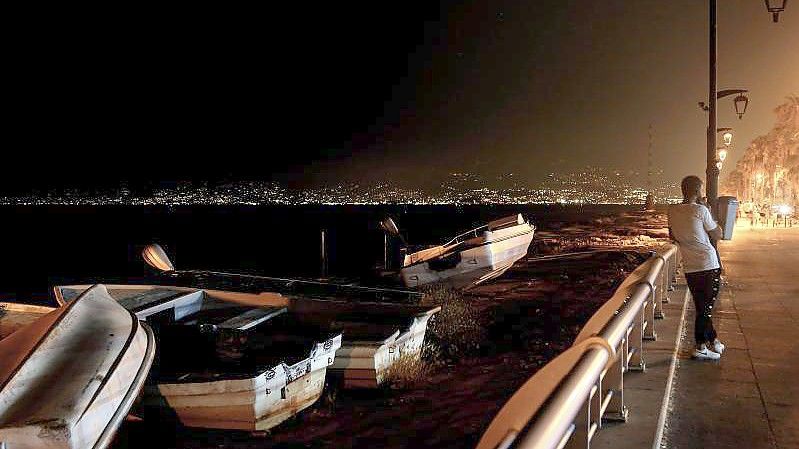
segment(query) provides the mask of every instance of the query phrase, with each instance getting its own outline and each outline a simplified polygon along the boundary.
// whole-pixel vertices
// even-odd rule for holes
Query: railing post
[[[673,262],[669,271],[669,282],[668,291],[675,291],[677,273],[679,262],[679,254],[676,250],[672,256]]]
[[[628,348],[630,360],[627,367],[627,370],[636,371],[645,371],[645,364],[642,353],[643,343],[644,306],[636,315],[636,318],[633,324],[632,329],[628,337]],[[628,353],[623,356],[628,357]]]
[[[648,298],[643,307],[643,318],[645,325],[643,328],[643,332],[642,339],[653,341],[657,339],[657,335],[654,327],[655,315],[656,291],[657,287],[655,285],[647,283],[650,289],[650,292]]]
[[[672,275],[673,266],[674,264],[673,257],[663,258],[666,263],[663,270],[662,281],[662,299],[661,297],[662,304],[668,304],[670,299],[668,293],[670,290],[670,282]]]
[[[665,318],[665,314],[663,312],[663,305],[667,300],[667,286],[665,281],[668,277],[668,259],[665,259],[666,263],[656,279],[656,294],[654,300],[654,318],[659,319]]]
[[[603,381],[609,388],[601,388],[604,393],[611,396],[602,418],[611,421],[617,421],[626,422],[628,417],[628,411],[624,401],[624,389],[623,374],[625,370],[626,351],[619,350],[615,361],[610,365]],[[626,348],[622,342],[621,349]]]

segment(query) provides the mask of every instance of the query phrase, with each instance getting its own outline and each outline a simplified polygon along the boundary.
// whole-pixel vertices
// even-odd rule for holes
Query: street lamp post
[[[737,95],[734,100],[735,110],[740,120],[746,111],[748,104],[747,89],[732,89],[717,91],[717,0],[709,0],[709,92],[707,104],[700,103],[700,107],[708,112],[708,118],[706,158],[707,163],[706,167],[707,199],[713,213],[714,217],[718,218],[718,187],[719,169],[716,163],[717,114],[716,109],[718,99],[731,95]],[[785,10],[787,0],[764,0],[768,12],[772,13],[774,21],[777,22],[779,13]]]

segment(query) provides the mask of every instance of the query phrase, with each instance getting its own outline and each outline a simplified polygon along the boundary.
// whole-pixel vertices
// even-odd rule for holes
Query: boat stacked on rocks
[[[117,301],[154,329],[159,350],[151,375],[153,382],[146,387],[142,403],[146,412],[158,412],[162,416],[175,416],[185,426],[256,431],[269,429],[313,404],[323,393],[327,367],[333,364],[336,352],[341,345],[341,334],[303,323],[287,313],[286,299],[278,294],[251,294],[177,287],[122,285],[108,285],[108,291]],[[72,298],[78,296],[86,286],[56,286],[56,297],[60,302],[69,303]]]
[[[147,411],[157,410],[177,417],[185,426],[249,430],[267,430],[314,403],[322,394],[328,369],[345,388],[374,388],[385,382],[387,370],[402,358],[420,359],[427,322],[441,307],[385,303],[339,301],[266,293],[248,293],[196,288],[153,285],[107,285],[110,295],[155,330],[160,351],[152,372],[153,383],[146,387],[142,403]],[[80,294],[88,285],[56,286],[55,293],[58,302],[67,304]]]
[[[104,286],[96,285],[86,289],[68,305],[46,312],[40,308],[20,306],[8,307],[16,317],[10,324],[20,324],[18,329],[9,329],[10,335],[0,340],[0,447],[11,449],[53,448],[98,449],[109,446],[114,434],[141,390],[155,356],[155,341],[153,331],[110,297]],[[19,321],[25,315],[36,319],[28,323]]]
[[[536,228],[521,215],[518,214],[489,222],[485,225],[460,234],[442,245],[435,246],[406,254],[401,263],[400,276],[405,287],[414,288],[437,283],[442,283],[454,288],[467,289],[502,275],[517,261],[526,255],[533,239]],[[399,238],[399,230],[390,218],[383,222],[383,229]]]

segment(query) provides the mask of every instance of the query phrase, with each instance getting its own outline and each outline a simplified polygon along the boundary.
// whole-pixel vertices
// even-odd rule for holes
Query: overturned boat
[[[69,304],[44,314],[37,308],[14,310],[17,315],[40,316],[31,323],[17,329],[0,341],[0,446],[11,449],[50,448],[98,449],[106,448],[143,386],[155,354],[155,340],[152,331],[110,297],[104,285],[89,286]]]
[[[523,218],[521,214],[515,215],[492,221],[487,224],[456,236],[445,244],[406,254],[401,262],[400,275],[405,287],[414,288],[435,283],[443,283],[455,288],[469,288],[502,275],[507,270],[517,261],[526,255],[534,235],[535,227]],[[398,236],[399,232],[391,219],[387,219],[382,226],[388,232]]]
[[[341,332],[333,332],[295,320],[287,311],[287,300],[279,294],[251,294],[177,287],[125,285],[108,285],[109,292],[118,302],[154,329],[159,349],[151,375],[153,381],[146,387],[142,402],[145,412],[155,412],[163,416],[174,416],[184,425],[191,427],[249,430],[268,430],[313,404],[323,393],[327,367],[333,364],[336,352],[341,345]],[[55,287],[58,301],[68,303],[87,286]]]

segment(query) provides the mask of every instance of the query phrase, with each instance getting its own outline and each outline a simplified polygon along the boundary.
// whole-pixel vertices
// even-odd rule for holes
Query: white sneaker
[[[695,349],[693,353],[693,358],[699,360],[719,360],[721,356],[720,354],[709,349],[704,345],[702,345],[701,349]]]
[[[723,353],[726,347],[724,344],[717,339],[715,339],[713,345],[713,351],[719,354]]]

